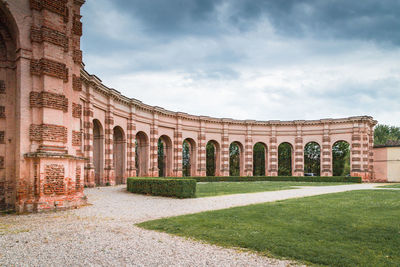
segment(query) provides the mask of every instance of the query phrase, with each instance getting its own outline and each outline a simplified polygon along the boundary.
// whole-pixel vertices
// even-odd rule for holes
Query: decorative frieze
[[[31,38],[32,42],[34,42],[41,43],[45,41],[64,48],[64,51],[68,51],[68,46],[69,48],[68,41],[68,37],[63,33],[45,26],[40,27],[42,28],[35,27],[31,27]]]
[[[39,125],[35,124],[31,124],[29,132],[31,142],[32,141],[49,141],[67,143],[68,138],[67,135],[67,128],[63,126],[54,125],[50,124],[41,124]]]
[[[59,94],[48,92],[31,92],[30,95],[30,107],[43,108],[43,107],[56,109],[65,111],[66,113],[68,110],[68,99],[63,94]]]
[[[65,64],[55,61],[43,58],[39,60],[31,60],[30,70],[32,75],[48,75],[54,77],[59,78],[65,81],[66,83],[68,80],[68,69]]]

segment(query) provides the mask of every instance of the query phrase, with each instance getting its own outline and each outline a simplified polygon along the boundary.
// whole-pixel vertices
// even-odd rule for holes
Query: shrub
[[[140,178],[132,177],[127,179],[127,190],[132,193],[144,194],[148,194],[157,196],[161,196],[183,198],[191,198],[195,197],[196,187],[196,180],[192,179],[161,178]]]
[[[244,182],[249,181],[247,182],[258,181],[283,181],[304,182],[342,182],[357,183],[361,183],[362,181],[361,177],[339,176],[334,176],[330,177],[324,176],[208,176],[204,177],[187,177],[190,179],[194,179],[198,182]]]

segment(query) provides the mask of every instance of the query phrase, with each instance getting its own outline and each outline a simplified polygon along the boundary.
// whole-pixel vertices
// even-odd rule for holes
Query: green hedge
[[[144,194],[148,194],[157,196],[161,196],[183,198],[191,198],[195,197],[196,187],[196,179],[187,179],[165,178],[139,178],[133,177],[127,179],[127,190],[132,193]]]
[[[245,176],[247,177],[241,176],[207,176],[205,177],[187,177],[190,179],[194,179],[198,182],[244,182],[249,181],[247,182],[256,181],[282,181],[305,182],[342,182],[357,183],[361,183],[362,181],[361,177],[339,176],[334,176],[330,177],[324,176]]]

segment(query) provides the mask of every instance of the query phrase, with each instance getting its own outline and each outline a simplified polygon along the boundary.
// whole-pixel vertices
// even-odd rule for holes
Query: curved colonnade
[[[351,176],[361,176],[365,180],[373,180],[373,128],[377,122],[371,117],[365,116],[336,119],[285,121],[265,121],[221,119],[169,111],[159,107],[147,105],[138,100],[128,98],[102,84],[100,79],[81,70],[82,89],[80,100],[83,109],[82,128],[84,136],[81,148],[84,155],[88,160],[85,167],[85,186],[125,183],[127,176],[149,176],[156,177],[160,175],[159,154],[159,141],[162,145],[163,169],[162,176],[170,176],[179,177],[183,175],[183,163],[182,154],[184,140],[189,147],[191,176],[206,176],[207,171],[206,144],[213,144],[214,156],[212,162],[215,167],[214,176],[229,176],[229,149],[231,144],[236,144],[239,148],[240,175],[253,176],[253,149],[256,143],[263,144],[265,151],[265,175],[278,176],[278,147],[285,142],[291,146],[291,162],[292,176],[304,176],[304,151],[306,144],[317,143],[320,149],[320,176],[333,176],[332,149],[335,143],[343,141],[350,145],[350,160]]]

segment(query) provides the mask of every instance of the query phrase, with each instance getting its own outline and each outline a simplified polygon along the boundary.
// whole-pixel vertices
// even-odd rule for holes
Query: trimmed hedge
[[[188,177],[188,179],[194,179],[198,182],[244,182],[249,181],[247,182],[258,181],[283,181],[304,182],[342,182],[357,183],[361,183],[362,181],[361,177],[339,176],[334,176],[330,177],[324,176],[208,176],[204,177]]]
[[[187,179],[165,178],[140,178],[132,177],[127,179],[127,190],[132,193],[144,194],[148,194],[157,196],[161,196],[183,198],[191,198],[195,197],[196,189],[196,179]]]

